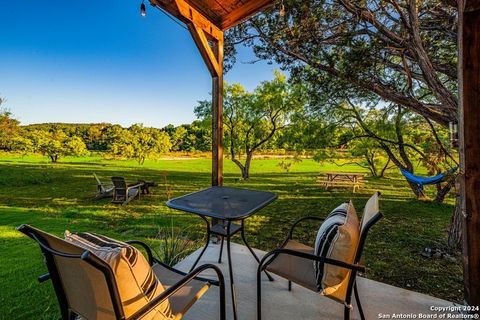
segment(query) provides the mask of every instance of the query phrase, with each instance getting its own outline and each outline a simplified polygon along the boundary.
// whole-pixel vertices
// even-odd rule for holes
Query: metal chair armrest
[[[292,239],[293,235],[293,232],[295,228],[296,228],[298,224],[304,221],[309,220],[323,221],[326,219],[322,218],[313,216],[308,216],[299,219],[293,224],[289,232],[289,236],[288,239]]]
[[[220,300],[221,306],[220,315],[220,319],[225,319],[225,284],[224,277],[221,271],[217,266],[210,264],[206,264],[198,267],[189,273],[181,280],[172,286],[167,289],[161,294],[152,300],[131,316],[129,319],[139,319],[158,305],[174,294],[184,286],[196,278],[197,275],[204,271],[208,269],[213,269],[216,273],[218,278],[220,290]]]
[[[264,269],[280,254],[285,254],[320,262],[333,265],[344,268],[354,271],[361,272],[366,272],[366,267],[358,264],[353,264],[347,263],[342,261],[316,255],[289,249],[284,249],[280,248],[272,251],[266,254],[262,259],[258,267]],[[267,261],[268,257],[271,259]]]
[[[163,266],[165,268],[182,276],[186,276],[188,273],[182,271],[172,267],[166,264],[155,258],[154,257],[154,262],[159,264]],[[209,283],[211,285],[216,286],[220,286],[219,281],[211,279],[200,277],[195,277],[195,281],[196,280]]]

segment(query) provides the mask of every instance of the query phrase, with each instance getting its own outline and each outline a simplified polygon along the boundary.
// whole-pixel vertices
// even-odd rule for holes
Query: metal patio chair
[[[175,319],[181,319],[187,311],[212,285],[219,286],[220,298],[220,319],[225,320],[225,287],[223,274],[218,267],[210,264],[205,264],[186,274],[162,263],[153,257],[151,249],[142,242],[134,240],[125,242],[134,245],[139,245],[146,251],[148,260],[153,271],[166,289],[127,318],[124,311],[118,289],[118,285],[111,267],[92,253],[64,240],[28,225],[22,225],[16,229],[37,242],[44,256],[48,274],[39,277],[38,282],[44,282],[51,279],[59,303],[62,319],[66,320],[77,319],[88,320],[99,319],[106,320],[115,319],[120,320],[141,319],[168,298]],[[218,281],[198,277],[199,274],[208,269],[215,271]],[[158,317],[152,318],[147,319],[159,319]]]
[[[114,186],[113,197],[112,203],[124,205],[128,204],[132,200],[136,198],[140,198],[141,190],[143,183],[139,183],[131,184],[127,185],[125,178],[116,176],[113,177],[111,177],[112,182]]]
[[[314,261],[349,269],[348,281],[344,282],[345,295],[341,299],[329,297],[344,305],[344,320],[350,319],[350,313],[353,308],[352,303],[352,291],[354,292],[359,313],[362,320],[365,319],[356,284],[357,272],[365,272],[365,267],[359,264],[362,254],[369,229],[382,218],[383,214],[379,211],[378,200],[380,193],[376,192],[368,201],[365,207],[360,228],[360,236],[353,263],[347,263],[343,261],[336,260],[314,254],[314,248],[293,240],[293,231],[298,224],[306,220],[323,221],[323,218],[315,217],[304,217],[295,222],[291,228],[288,237],[280,248],[274,250],[266,254],[260,262],[257,272],[257,319],[261,320],[262,313],[261,296],[261,275],[262,271],[266,270],[288,280],[288,290],[291,291],[291,286],[292,282],[315,292],[319,292],[314,266]]]
[[[94,179],[96,180],[97,186],[97,192],[95,196],[94,195],[94,200],[102,199],[103,198],[110,197],[113,195],[114,187],[112,183],[104,183],[100,180],[96,174],[97,173],[93,173]]]

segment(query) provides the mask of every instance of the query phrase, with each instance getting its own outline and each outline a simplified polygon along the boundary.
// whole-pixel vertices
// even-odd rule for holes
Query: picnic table
[[[324,172],[322,175],[317,177],[317,182],[321,183],[326,189],[333,187],[353,187],[353,194],[362,185],[364,181],[363,179],[365,175],[364,173],[352,172]]]

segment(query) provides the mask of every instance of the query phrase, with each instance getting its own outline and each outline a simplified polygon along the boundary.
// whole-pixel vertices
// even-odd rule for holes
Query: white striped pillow
[[[72,233],[65,231],[65,240],[91,252],[104,261],[113,269],[126,318],[132,315],[147,303],[160,294],[165,290],[163,286],[156,276],[143,254],[134,247],[128,244],[104,236],[91,233]],[[142,320],[153,320],[174,319],[169,302],[167,298],[151,312],[142,318]]]
[[[320,227],[318,231],[315,243],[315,255],[342,261],[352,264],[359,239],[359,221],[353,204],[351,201],[342,204],[333,210],[327,217]],[[348,270],[331,265],[318,262],[314,262],[314,267],[316,275],[317,285],[318,290],[331,293],[333,288],[335,288],[344,281],[348,274]]]

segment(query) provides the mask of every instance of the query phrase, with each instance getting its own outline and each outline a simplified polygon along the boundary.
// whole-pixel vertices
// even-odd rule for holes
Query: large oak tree
[[[234,62],[235,45],[242,43],[253,48],[258,58],[277,62],[283,69],[290,71],[292,78],[309,84],[312,99],[320,92],[334,97],[339,95],[360,96],[372,95],[386,102],[403,106],[444,126],[456,121],[457,115],[457,59],[456,40],[457,16],[456,1],[436,0],[421,1],[413,0],[285,0],[278,5],[284,6],[285,10],[278,7],[257,16],[228,33],[228,65]]]
[[[276,71],[272,80],[263,82],[255,88],[254,92],[247,92],[240,84],[224,85],[224,121],[226,146],[230,154],[230,158],[241,171],[243,180],[249,179],[251,163],[255,152],[262,149],[275,138],[278,133],[290,124],[292,115],[304,108],[304,103],[301,86],[290,85],[283,74]],[[211,101],[204,100],[194,109],[198,118],[205,119],[211,118]]]

